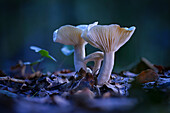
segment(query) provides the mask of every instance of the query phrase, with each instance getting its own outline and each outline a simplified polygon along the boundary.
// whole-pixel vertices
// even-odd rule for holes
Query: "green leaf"
[[[64,45],[61,49],[62,53],[67,56],[71,55],[74,51],[74,47],[71,45]]]
[[[32,65],[30,66],[35,65],[43,61],[45,59],[43,58],[39,59],[37,61],[33,62],[24,62],[25,65]]]
[[[39,54],[43,57],[46,57],[56,62],[56,59],[50,55],[48,51],[35,46],[30,46],[30,49],[34,50],[36,52],[41,53]]]

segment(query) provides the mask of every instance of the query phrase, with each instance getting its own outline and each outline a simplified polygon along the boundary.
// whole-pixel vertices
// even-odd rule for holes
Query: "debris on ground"
[[[111,76],[109,81],[102,86],[98,86],[96,82],[98,75],[93,75],[87,71],[87,73],[82,69],[78,72],[74,72],[68,69],[60,71],[51,72],[43,73],[39,70],[28,74],[27,67],[22,62],[12,67],[10,74],[6,74],[0,69],[0,105],[1,113],[11,112],[12,113],[43,113],[47,112],[54,113],[58,112],[63,113],[88,113],[99,113],[116,112],[120,113],[124,112],[127,113],[144,112],[151,113],[157,111],[162,113],[166,113],[170,112],[170,107],[168,107],[170,104],[170,68],[162,66],[152,64],[147,60],[143,58],[139,64],[134,67],[129,71],[123,71],[119,73],[113,73]]]

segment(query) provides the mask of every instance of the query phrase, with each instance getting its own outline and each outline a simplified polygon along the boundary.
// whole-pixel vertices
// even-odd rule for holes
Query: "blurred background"
[[[7,70],[13,65],[15,65],[19,60],[26,61],[34,61],[40,58],[39,54],[32,51],[29,47],[33,45],[48,50],[52,56],[54,56],[57,60],[57,64],[51,60],[47,59],[40,65],[44,68],[44,71],[51,71],[63,69],[63,68],[74,69],[73,59],[73,55],[69,56],[64,56],[60,50],[63,45],[58,43],[54,43],[52,39],[53,31],[63,25],[72,24],[70,25],[88,24],[97,21],[101,24],[118,24],[123,27],[124,26],[130,27],[131,26],[136,26],[136,30],[131,39],[121,48],[116,53],[116,55],[114,71],[117,72],[128,69],[134,65],[139,61],[141,57],[144,57],[151,61],[152,63],[160,65],[169,66],[170,60],[170,2],[169,0],[11,0],[1,0],[0,3],[0,69]],[[89,54],[97,50],[97,49],[89,45],[86,45],[86,53]]]

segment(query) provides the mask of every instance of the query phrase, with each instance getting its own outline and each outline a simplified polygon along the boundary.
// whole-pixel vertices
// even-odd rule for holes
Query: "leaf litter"
[[[153,112],[155,108],[159,111],[170,112],[170,108],[168,107],[170,104],[170,68],[162,66],[154,65],[147,60],[143,58],[140,63],[135,66],[129,71],[123,71],[119,73],[113,73],[111,76],[109,81],[102,86],[97,85],[97,75],[93,75],[90,73],[86,72],[82,69],[78,72],[74,72],[68,69],[66,69],[59,71],[43,73],[39,70],[32,72],[28,71],[29,65],[26,65],[20,61],[16,66],[11,67],[11,74],[6,74],[0,69],[0,98],[1,100],[0,105],[5,106],[0,109],[2,109],[2,113],[9,112],[8,105],[5,103],[10,103],[9,106],[13,106],[11,112],[18,113],[43,113],[48,112],[73,113],[71,112],[80,113],[101,113],[114,112],[123,113],[121,112],[130,113],[137,112],[139,110],[144,112],[147,109],[142,109],[141,106],[144,108],[150,107],[147,112]],[[159,105],[161,107],[155,107]]]

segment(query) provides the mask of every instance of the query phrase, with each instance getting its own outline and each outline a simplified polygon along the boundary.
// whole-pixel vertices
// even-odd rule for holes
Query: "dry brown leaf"
[[[115,85],[113,85],[109,83],[106,83],[104,84],[114,92],[115,96],[122,96],[123,94],[122,90],[118,87]]]
[[[113,95],[109,92],[107,92],[103,94],[103,98],[109,98]]]
[[[149,69],[142,71],[136,78],[137,82],[142,83],[152,82],[157,80],[159,76],[156,72],[151,69]]]
[[[95,95],[89,88],[85,88],[83,89],[78,91],[73,95],[81,95],[85,97],[85,98],[89,98],[92,99],[96,96]]]
[[[31,79],[37,77],[38,78],[42,76],[42,73],[39,71],[36,72],[27,76],[28,79]]]
[[[93,99],[95,95],[94,94],[92,91],[87,88],[82,89],[84,90],[80,90],[76,92],[76,93],[72,95],[72,98],[74,102],[77,106],[84,107],[89,107],[93,101],[95,99]]]
[[[15,77],[17,75],[19,77],[23,76],[21,77],[25,76],[26,64],[25,66],[21,60],[20,59],[19,63],[14,66],[11,67],[11,71],[16,74]]]

